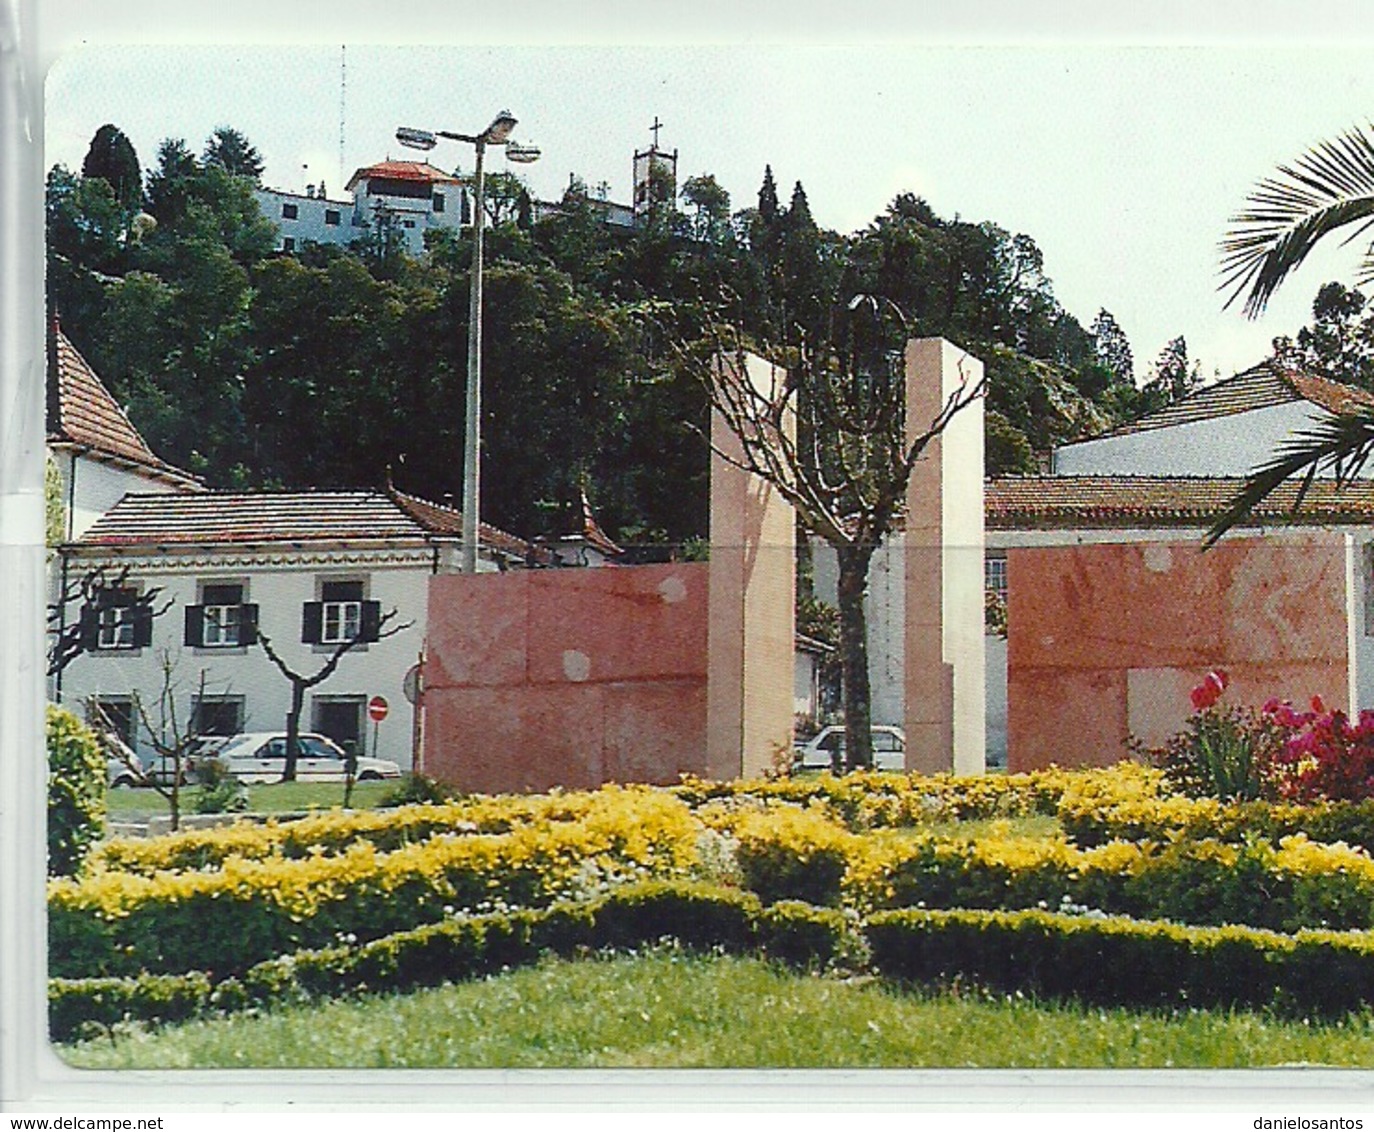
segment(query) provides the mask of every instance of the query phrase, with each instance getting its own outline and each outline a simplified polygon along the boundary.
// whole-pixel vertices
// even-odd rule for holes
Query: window
[[[1007,596],[1007,559],[1003,556],[990,556],[985,558],[985,589],[995,595],[1000,601],[1005,601]]]
[[[243,731],[244,701],[242,697],[232,696],[208,696],[194,700],[192,711],[191,730],[194,735],[231,736]]]
[[[324,219],[325,225],[333,226],[337,226],[341,224],[341,214],[339,210],[325,209]]]
[[[134,722],[133,703],[129,697],[98,697],[91,700],[90,721],[97,730],[112,730],[128,747],[133,747]]]
[[[445,210],[445,197],[443,192],[434,191],[432,200],[433,212],[442,214]]]
[[[149,603],[138,603],[138,590],[131,588],[110,588],[99,591],[94,601],[83,607],[80,617],[82,644],[90,652],[127,650],[148,646],[151,642],[152,612]]]
[[[319,695],[314,697],[312,705],[312,730],[329,738],[346,751],[352,743],[354,750],[361,750],[365,710],[365,697],[361,695],[340,696],[336,695]]]
[[[295,239],[291,237],[283,237],[282,250],[286,252],[294,252],[296,243]]]
[[[306,603],[303,609],[303,623],[302,640],[307,643],[326,645],[336,645],[356,639],[366,642],[377,641],[380,624],[379,602],[364,600],[363,581],[324,581],[320,588],[320,601]]]
[[[258,607],[244,602],[244,585],[240,583],[204,583],[200,590],[200,604],[186,607],[184,644],[201,648],[229,648],[249,645],[255,642]]]
[[[298,216],[298,206],[294,203],[283,203],[282,208],[282,218],[296,220]]]

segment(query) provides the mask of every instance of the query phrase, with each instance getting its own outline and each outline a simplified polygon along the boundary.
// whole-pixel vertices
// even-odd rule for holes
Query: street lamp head
[[[523,145],[513,142],[508,142],[506,146],[506,156],[509,161],[524,164],[533,163],[539,159],[541,152],[537,146]]]
[[[485,142],[497,145],[503,144],[507,140],[517,121],[508,110],[502,110],[480,138]]]
[[[437,138],[434,132],[407,127],[399,127],[395,134],[397,141],[406,147],[423,150],[432,150],[437,145]]]

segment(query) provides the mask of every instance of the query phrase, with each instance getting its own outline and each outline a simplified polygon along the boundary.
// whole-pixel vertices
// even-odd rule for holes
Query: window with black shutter
[[[98,592],[93,602],[83,607],[80,616],[82,646],[89,651],[132,649],[151,644],[152,609],[146,605],[137,605],[137,591],[131,588],[108,588]]]
[[[338,644],[362,636],[363,598],[363,583],[359,581],[332,581],[321,584],[320,618],[317,644]]]
[[[199,605],[187,607],[185,614],[185,643],[194,647],[215,648],[237,647],[251,643],[256,639],[256,607],[249,607],[243,602],[244,586],[239,583],[212,583],[201,586],[201,601]],[[252,627],[247,623],[252,616]]]

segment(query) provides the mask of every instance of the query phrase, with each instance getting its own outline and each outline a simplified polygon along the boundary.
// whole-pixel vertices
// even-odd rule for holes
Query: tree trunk
[[[839,627],[845,723],[845,770],[872,766],[871,697],[868,663],[867,631],[864,601],[872,549],[867,547],[837,547],[839,570],[838,589]]]
[[[304,681],[297,679],[292,679],[292,688],[291,705],[286,722],[286,755],[281,782],[292,782],[296,780],[296,775],[299,747],[299,725],[304,699],[306,685]]]

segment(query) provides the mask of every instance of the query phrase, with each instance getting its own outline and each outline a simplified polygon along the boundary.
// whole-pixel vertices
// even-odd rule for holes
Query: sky
[[[1059,301],[1087,327],[1104,307],[1127,332],[1141,376],[1171,338],[1183,335],[1206,380],[1262,361],[1274,337],[1301,329],[1321,282],[1353,279],[1359,247],[1325,249],[1286,284],[1261,320],[1224,307],[1217,244],[1254,183],[1313,144],[1374,118],[1373,32],[1326,20],[1315,34],[1295,4],[1217,2],[1205,20],[1182,5],[1158,4],[1130,24],[1102,20],[1101,5],[1061,3],[945,5],[845,4],[846,23],[799,2],[784,23],[747,1],[699,0],[688,16],[647,18],[645,6],[506,4],[507,22],[414,0],[387,9],[347,0],[321,7],[237,0],[232,23],[157,0],[103,6],[84,0],[44,0],[40,28],[46,58],[44,164],[79,168],[92,135],[107,121],[125,130],[146,169],[164,137],[183,137],[197,152],[215,127],[229,124],[247,134],[265,159],[264,184],[297,191],[323,180],[336,197],[355,168],[389,157],[413,157],[393,140],[398,125],[478,133],[503,108],[518,117],[515,139],[542,149],[537,165],[514,167],[538,197],[558,198],[572,174],[627,201],[634,151],[648,146],[658,119],[661,146],[679,153],[679,179],[710,172],[730,192],[733,209],[754,205],[766,163],[785,202],[799,180],[818,223],[845,233],[863,228],[901,191],[920,194],[941,216],[991,222],[1036,240]],[[471,166],[470,148],[445,142],[429,158],[446,168]]]

